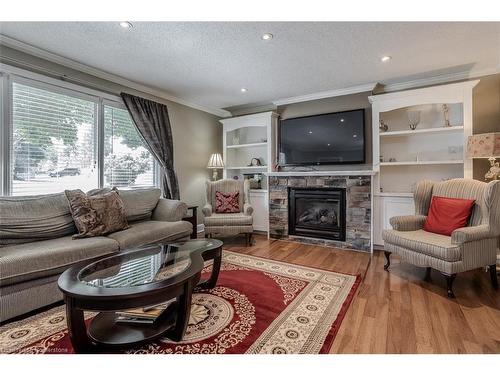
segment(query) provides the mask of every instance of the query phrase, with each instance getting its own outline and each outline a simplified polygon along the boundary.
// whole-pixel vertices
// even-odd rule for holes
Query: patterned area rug
[[[127,351],[127,353],[218,353],[274,353],[278,354],[293,353],[328,353],[348,307],[360,282],[360,277],[337,273],[224,251],[222,266],[217,285],[214,289],[198,291],[194,296],[189,324],[184,341],[177,343],[162,338],[147,345]],[[28,318],[0,327],[0,353],[73,353],[68,334],[64,308],[60,306]],[[85,316],[89,322],[96,313],[89,313]],[[210,272],[210,265],[203,272]]]

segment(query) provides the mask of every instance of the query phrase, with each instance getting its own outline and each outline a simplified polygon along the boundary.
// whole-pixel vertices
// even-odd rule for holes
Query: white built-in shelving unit
[[[389,220],[391,216],[414,214],[413,193],[418,182],[425,179],[438,181],[454,178],[472,178],[472,161],[464,156],[468,136],[472,134],[472,89],[480,81],[476,80],[371,96],[373,131],[373,169],[377,173],[374,180],[374,224],[374,244],[383,244],[381,236],[382,229],[390,228]],[[414,131],[409,128],[408,112],[419,112],[420,122]],[[444,103],[448,109],[449,126],[445,126]],[[388,126],[388,131],[380,131],[379,126],[381,120]]]
[[[244,175],[268,172],[272,172],[276,157],[277,127],[277,114],[273,112],[260,113],[219,120],[223,125],[223,159],[225,166],[223,174],[223,178],[232,178],[243,179]],[[254,209],[253,218],[254,230],[268,232],[268,203],[267,178],[262,177],[262,189],[251,189],[250,194],[250,201]],[[259,159],[261,165],[257,166],[251,164],[253,158]]]

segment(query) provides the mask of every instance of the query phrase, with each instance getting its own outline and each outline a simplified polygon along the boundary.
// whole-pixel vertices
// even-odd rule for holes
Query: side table
[[[185,221],[189,222],[192,224],[193,228],[190,238],[192,239],[196,239],[197,237],[197,210],[198,206],[196,205],[192,205],[188,206],[188,216],[183,217],[182,220]]]

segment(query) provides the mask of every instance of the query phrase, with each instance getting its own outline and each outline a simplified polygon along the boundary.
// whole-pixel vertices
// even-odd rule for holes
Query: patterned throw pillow
[[[73,239],[91,237],[103,235],[129,228],[126,218],[124,203],[114,187],[110,192],[98,195],[90,196],[79,190],[66,190],[65,193],[68,200],[71,213],[79,234],[73,235]]]
[[[239,193],[237,190],[236,192],[224,193],[216,190],[216,213],[240,213],[239,202]]]

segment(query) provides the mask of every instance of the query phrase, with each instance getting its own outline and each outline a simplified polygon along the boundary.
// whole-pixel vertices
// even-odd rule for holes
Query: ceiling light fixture
[[[133,24],[131,22],[127,21],[123,21],[119,23],[120,26],[125,29],[128,29],[133,27]]]
[[[383,56],[381,59],[382,62],[387,62],[391,60],[393,58],[390,56]]]
[[[269,40],[273,39],[273,34],[269,33],[264,33],[261,38],[264,40]]]
[[[340,122],[344,122],[345,121],[343,117],[342,119],[341,117]]]
[[[311,134],[314,132],[310,131],[307,133]]]
[[[239,90],[243,93],[245,93],[249,90],[246,88],[242,88]]]

